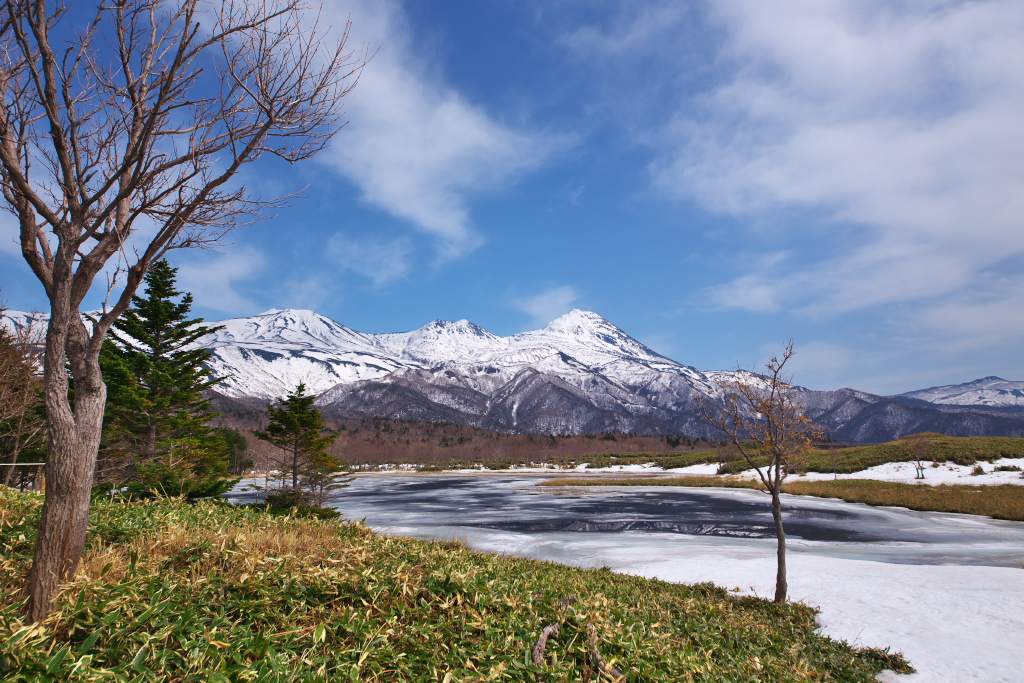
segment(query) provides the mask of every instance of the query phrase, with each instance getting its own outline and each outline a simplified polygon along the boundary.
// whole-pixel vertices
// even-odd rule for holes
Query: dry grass
[[[839,480],[794,482],[783,484],[783,493],[831,498],[872,505],[905,507],[913,510],[947,512],[984,515],[1007,520],[1024,521],[1024,486],[1010,484],[994,486],[910,484],[872,480],[843,479]],[[538,486],[572,487],[576,489],[588,486],[669,486],[747,488],[765,490],[759,481],[747,478],[716,476],[689,476],[685,477],[613,477],[563,479],[541,482]]]
[[[691,487],[764,488],[758,483],[748,478],[707,475],[709,476],[681,476],[665,477],[661,476],[641,477],[616,477],[605,475],[598,477],[562,478],[539,482],[537,486],[554,487],[618,486],[676,486]]]
[[[981,486],[973,485],[943,485],[911,484],[870,480],[845,479],[846,480],[792,482],[783,486],[784,492],[796,495],[807,495],[840,499],[872,505],[905,507],[914,510],[947,512],[983,515],[1005,520],[1024,521],[1024,486],[1010,484]]]
[[[422,682],[545,681],[556,683],[602,680],[593,665],[586,639],[590,625],[599,633],[601,654],[636,681],[870,681],[884,668],[912,671],[900,656],[832,641],[815,632],[813,609],[800,604],[778,605],[751,598],[736,598],[709,584],[686,586],[517,558],[471,552],[457,542],[431,543],[376,535],[359,523],[277,516],[219,504],[158,500],[128,504],[103,502],[94,507],[90,548],[75,582],[62,591],[57,609],[42,629],[24,626],[18,614],[22,602],[15,589],[28,564],[40,497],[0,492],[0,679],[20,683],[32,681],[119,681],[137,683],[286,683],[334,681]],[[544,626],[558,621],[563,633],[549,642],[543,668],[533,665],[529,650]]]

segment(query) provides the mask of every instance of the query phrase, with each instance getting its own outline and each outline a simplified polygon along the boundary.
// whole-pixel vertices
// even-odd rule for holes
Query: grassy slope
[[[40,499],[34,495],[0,492],[0,596],[0,678],[10,681],[434,681],[539,681],[528,651],[545,625],[562,620],[563,632],[548,643],[545,681],[599,681],[585,643],[586,624],[596,625],[601,653],[636,681],[868,681],[884,667],[910,671],[902,658],[875,650],[856,649],[814,634],[814,611],[803,605],[778,606],[758,599],[736,598],[709,584],[685,586],[522,559],[474,553],[460,546],[378,536],[360,524],[268,515],[220,504],[155,501],[128,504],[105,502],[95,505],[89,550],[76,582],[67,588],[45,630],[24,627],[18,617],[17,583],[27,566]]]
[[[911,462],[915,457],[911,441],[916,436],[921,436],[928,445],[921,459],[942,462],[952,462],[963,465],[971,465],[981,461],[1024,457],[1024,439],[1007,437],[950,437],[939,434],[920,434],[906,437],[882,444],[812,451],[804,461],[799,464],[798,471],[851,473],[890,462]],[[719,474],[735,474],[750,468],[736,449],[730,446],[703,450],[680,452],[649,451],[645,452],[590,452],[571,457],[539,452],[532,462],[544,462],[567,467],[586,462],[589,468],[599,468],[619,465],[652,464],[665,469],[679,468],[697,464],[720,463]],[[506,469],[512,461],[472,461],[491,469]],[[433,468],[440,469],[460,467],[462,463],[444,463]]]
[[[937,486],[855,479],[783,483],[783,491],[790,494],[834,498],[873,505],[896,506],[917,510],[963,513],[985,515],[1000,519],[1024,521],[1024,486],[1010,484],[994,486],[944,485]],[[612,477],[604,476],[600,478],[566,478],[544,482],[538,485],[560,487],[603,486],[670,486],[747,488],[764,489],[757,480],[734,477]]]

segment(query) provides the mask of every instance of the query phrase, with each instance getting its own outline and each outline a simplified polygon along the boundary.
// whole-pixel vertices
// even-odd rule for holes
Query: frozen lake
[[[331,504],[351,519],[362,519],[379,531],[423,538],[460,538],[471,545],[506,540],[519,545],[529,537],[543,546],[525,554],[542,559],[573,561],[547,542],[578,539],[593,543],[608,541],[617,547],[695,541],[733,547],[775,547],[769,495],[745,489],[684,489],[664,487],[575,487],[567,491],[535,486],[538,481],[558,477],[531,475],[387,475],[360,477]],[[784,515],[791,552],[909,564],[946,564],[1018,567],[1024,560],[1024,524],[966,515],[918,512],[897,508],[876,508],[842,501],[786,496]],[[573,564],[589,564],[583,557]]]
[[[859,645],[889,647],[903,652],[920,673],[884,679],[906,681],[1023,681],[1020,651],[1024,638],[1024,524],[958,514],[919,512],[805,497],[785,496],[784,507],[789,546],[790,597],[820,608],[819,622],[824,633]],[[769,496],[753,490],[649,487],[580,487],[560,491],[534,485],[558,475],[383,475],[361,475],[330,504],[351,519],[361,519],[382,533],[440,540],[460,539],[477,550],[514,554],[582,566],[606,566],[616,571],[682,582],[710,581],[738,593],[771,596],[774,591],[774,542]]]

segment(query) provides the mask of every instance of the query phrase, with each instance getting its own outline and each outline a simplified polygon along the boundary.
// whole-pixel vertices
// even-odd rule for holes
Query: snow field
[[[916,470],[914,462],[896,462],[877,466],[855,473],[834,475],[829,473],[810,472],[804,475],[790,475],[785,481],[815,481],[837,479],[868,479],[903,483],[935,485],[946,484],[992,485],[1009,484],[1024,485],[1024,479],[1019,471],[994,472],[996,467],[1015,466],[1024,470],[1024,458],[1003,458],[992,463],[980,462],[976,464],[984,469],[985,474],[972,475],[975,465],[963,466],[951,462],[939,463],[925,460],[924,480],[916,479]],[[744,472],[738,476],[757,477],[756,473],[753,469]]]
[[[919,673],[899,676],[888,672],[879,680],[914,683],[1018,683],[1024,679],[1024,569],[977,566],[942,566],[908,565],[841,559],[800,553],[795,546],[788,555],[789,599],[820,608],[819,623],[823,634],[864,647],[890,647],[903,653]],[[775,560],[770,546],[761,554],[721,551],[709,548],[699,553],[678,554],[668,558],[636,559],[627,566],[611,568],[633,574],[679,582],[711,581],[728,589],[741,588],[737,594],[754,594],[769,598],[774,594]]]

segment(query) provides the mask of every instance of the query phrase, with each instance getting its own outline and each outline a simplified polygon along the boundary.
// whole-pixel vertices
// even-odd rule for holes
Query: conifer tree
[[[305,395],[305,384],[300,382],[296,389],[275,405],[268,405],[269,423],[266,430],[251,430],[256,437],[281,449],[285,456],[279,463],[283,477],[292,479],[289,490],[294,503],[300,503],[304,496],[302,488],[307,487],[316,505],[320,505],[327,490],[334,487],[334,476],[343,469],[335,457],[327,453],[327,449],[339,435],[335,434],[324,435],[323,417],[319,410],[312,407],[315,395]]]
[[[141,492],[156,489],[175,495],[213,495],[229,487],[224,438],[207,424],[217,415],[203,392],[221,381],[202,365],[212,356],[209,350],[189,347],[194,341],[218,329],[202,326],[203,318],[189,318],[193,297],[176,290],[176,270],[163,260],[153,264],[145,278],[145,297],[133,297],[132,306],[112,327],[99,358],[108,393],[99,481],[130,483],[128,488]]]
[[[214,431],[221,439],[225,447],[225,455],[228,465],[228,471],[233,475],[239,475],[253,467],[255,463],[248,455],[248,443],[244,435],[238,430],[228,427],[216,427]]]

